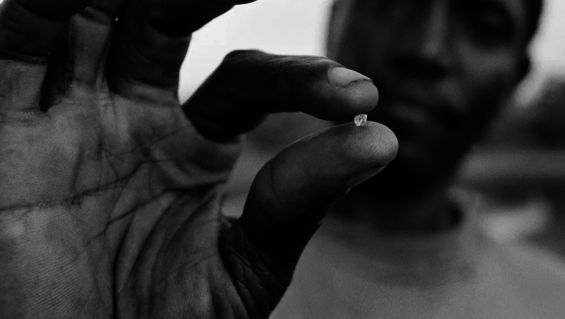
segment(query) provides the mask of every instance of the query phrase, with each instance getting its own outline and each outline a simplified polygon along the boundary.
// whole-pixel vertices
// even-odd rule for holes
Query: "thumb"
[[[305,246],[320,224],[325,212],[333,202],[346,193],[351,186],[381,171],[395,156],[398,148],[396,137],[388,128],[378,123],[369,122],[365,125],[358,127],[352,124],[340,125],[300,140],[289,146],[264,166],[256,177],[249,194],[242,216],[222,238],[221,243],[224,258],[248,310],[257,308],[257,316],[268,314],[276,305],[290,283],[294,269]]]

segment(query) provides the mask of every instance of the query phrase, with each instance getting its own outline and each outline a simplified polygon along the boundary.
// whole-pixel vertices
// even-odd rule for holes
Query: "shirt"
[[[515,244],[498,242],[483,231],[473,214],[466,214],[459,225],[452,230],[431,235],[383,235],[361,225],[345,221],[335,217],[329,217],[304,252],[298,266],[291,286],[270,318],[275,319],[321,319],[376,318],[397,319],[416,318],[420,319],[467,318],[480,319],[493,318],[502,319],[565,318],[565,263],[557,257],[536,248]]]

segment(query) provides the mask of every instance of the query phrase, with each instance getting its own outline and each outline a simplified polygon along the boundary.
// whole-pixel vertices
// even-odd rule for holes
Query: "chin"
[[[378,194],[389,197],[416,197],[439,185],[445,185],[445,181],[451,180],[459,161],[454,159],[454,154],[447,154],[443,157],[435,155],[430,152],[426,153],[423,152],[416,155],[401,151],[402,147],[400,147],[397,157],[380,173],[363,184],[364,192],[370,192],[371,196]]]
[[[352,191],[364,197],[369,197],[381,201],[387,201],[391,200],[396,201],[416,196],[425,192],[425,189],[429,187],[429,182],[434,179],[428,175],[430,171],[421,169],[403,162],[395,159],[380,173],[356,187]]]

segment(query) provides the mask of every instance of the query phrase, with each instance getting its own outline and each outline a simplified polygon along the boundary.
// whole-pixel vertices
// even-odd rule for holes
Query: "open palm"
[[[376,103],[376,92],[368,80],[352,73],[337,72],[338,85],[328,79],[328,70],[335,69],[337,64],[323,58],[274,56],[255,51],[233,53],[182,108],[177,97],[178,73],[189,43],[190,33],[234,6],[223,1],[141,1],[125,4],[120,1],[6,0],[0,15],[0,165],[0,318],[266,318],[287,288],[300,252],[316,228],[327,206],[346,191],[348,178],[367,169],[385,166],[396,151],[396,139],[385,127],[372,123],[364,127],[341,126],[293,144],[269,163],[258,176],[240,221],[227,220],[221,213],[222,190],[241,148],[239,135],[253,128],[269,112],[304,111],[326,119],[338,119],[369,111]]]

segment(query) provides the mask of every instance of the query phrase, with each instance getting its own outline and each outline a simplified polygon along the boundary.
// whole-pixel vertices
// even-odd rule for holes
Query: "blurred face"
[[[370,77],[380,91],[380,103],[368,117],[372,120],[385,124],[395,132],[399,140],[400,149],[397,157],[390,167],[400,169],[411,177],[432,175],[453,168],[462,156],[478,138],[494,114],[521,78],[525,65],[525,24],[527,18],[523,2],[529,0],[345,0],[337,2],[329,35],[328,47],[330,57],[345,65]]]

